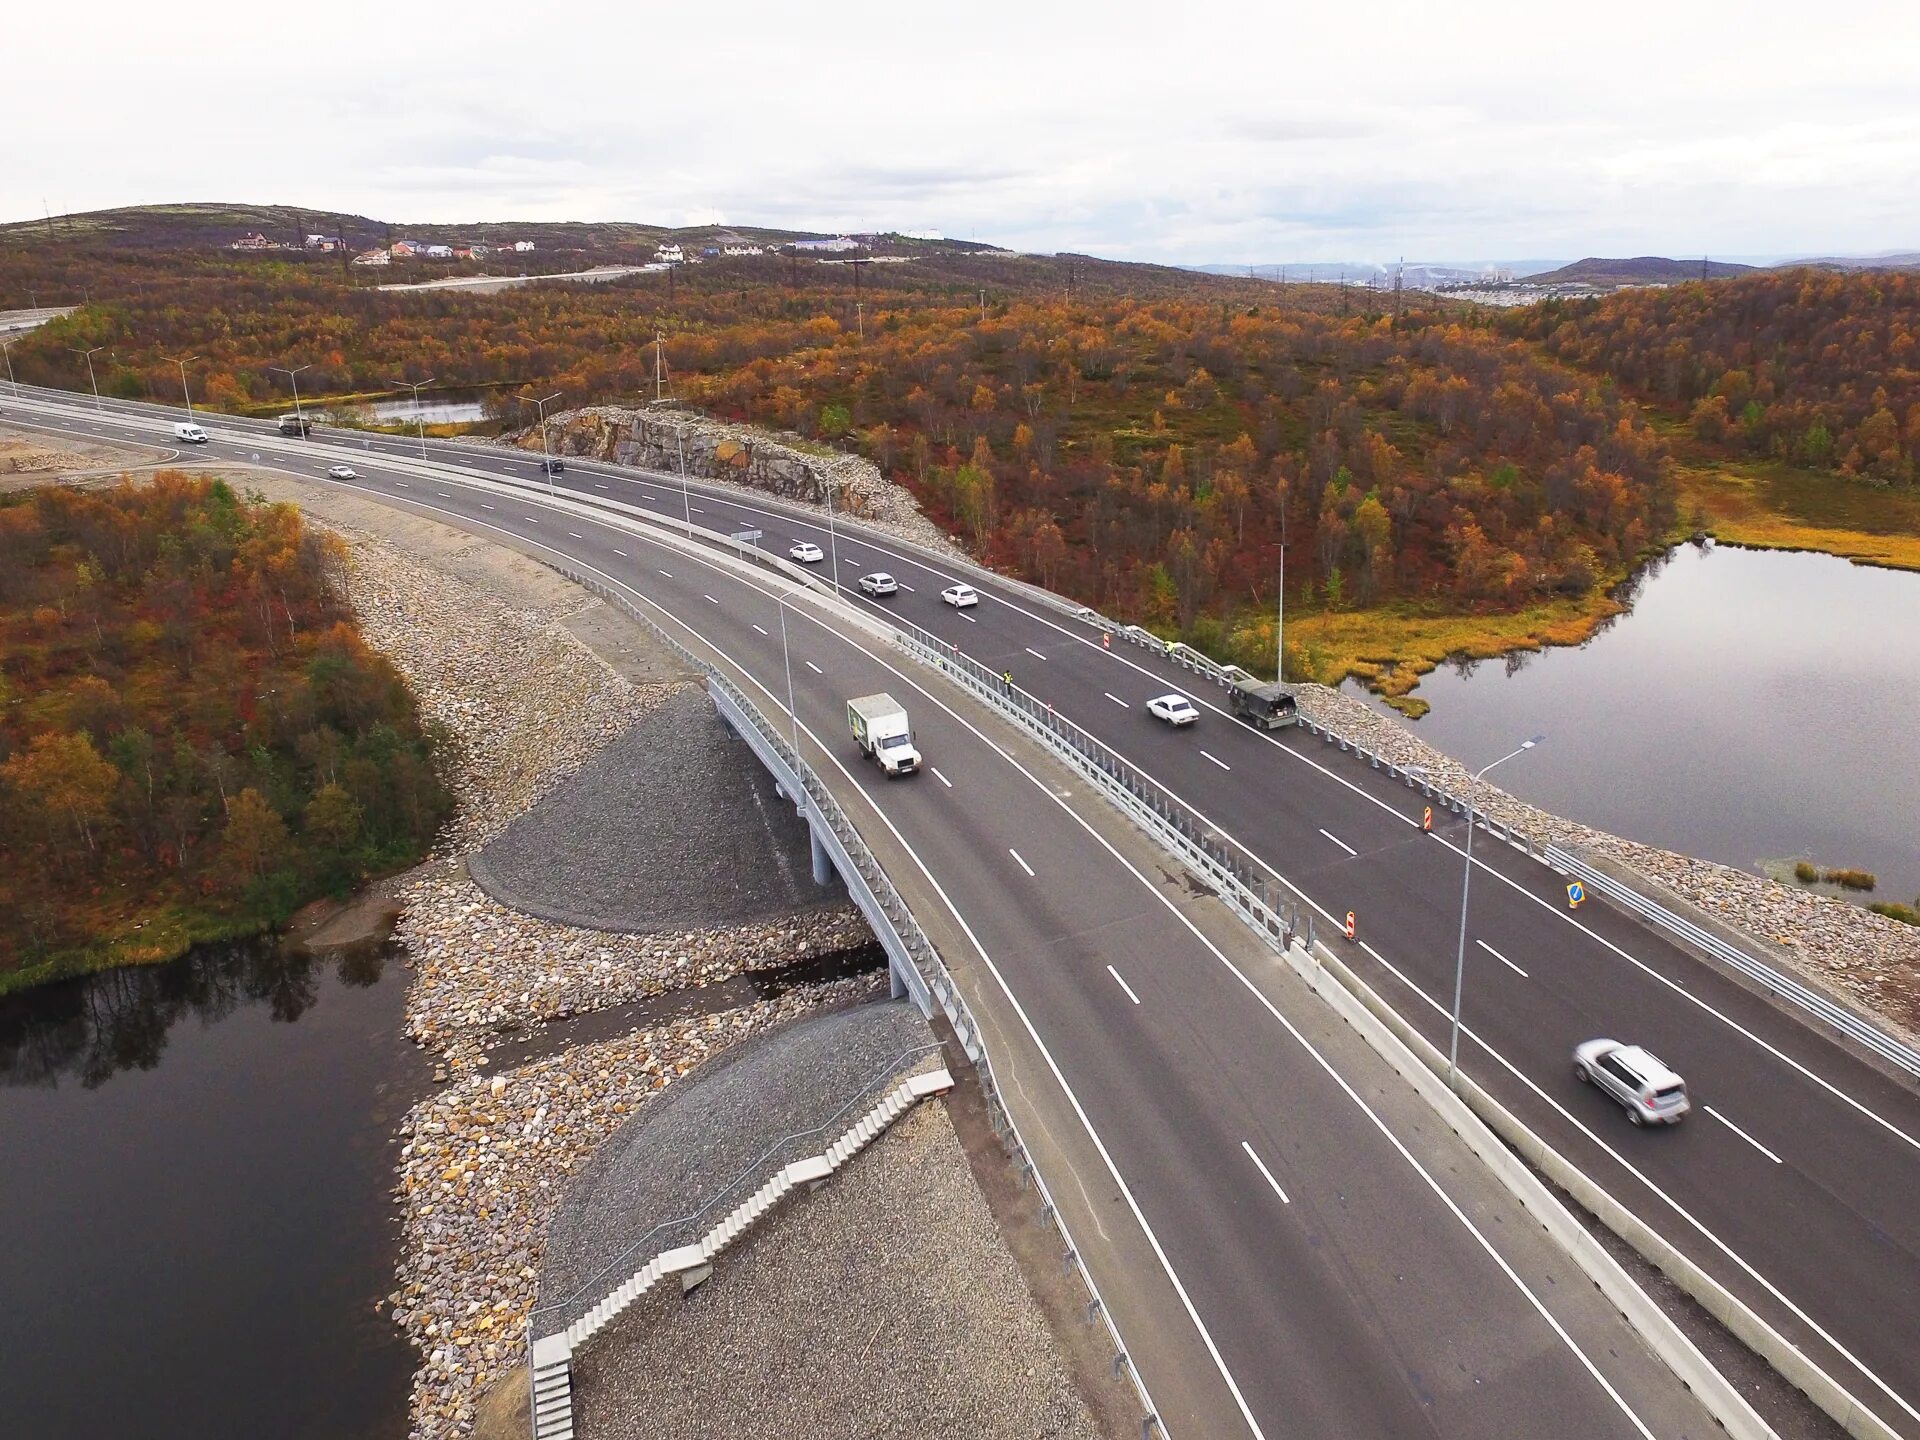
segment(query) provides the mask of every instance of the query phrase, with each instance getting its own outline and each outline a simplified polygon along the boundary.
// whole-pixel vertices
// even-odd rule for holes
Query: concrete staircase
[[[949,1091],[954,1083],[948,1071],[943,1068],[905,1079],[886,1094],[823,1153],[789,1163],[696,1241],[657,1254],[563,1331],[534,1340],[531,1348],[533,1440],[573,1440],[573,1424],[570,1371],[571,1354],[667,1277],[678,1276],[684,1295],[711,1276],[713,1260],[786,1196],[798,1188],[816,1189],[922,1099]]]

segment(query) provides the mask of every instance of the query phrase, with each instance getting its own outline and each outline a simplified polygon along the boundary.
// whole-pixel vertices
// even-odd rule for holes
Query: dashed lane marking
[[[1248,1142],[1242,1141],[1242,1148],[1257,1167],[1267,1182],[1284,1204],[1291,1204],[1290,1199],[1266,1165],[1252,1148]]]
[[[1476,944],[1482,949],[1507,966],[1522,978],[1530,978],[1526,971],[1484,941],[1476,940]]]
[[[1231,767],[1226,762],[1222,761],[1205,750],[1200,750],[1201,755],[1213,763],[1224,771],[1230,771]]]
[[[1783,1164],[1781,1157],[1762,1144],[1711,1106],[1703,1106],[1704,1111],[1775,1164]]]
[[[1135,1006],[1141,1003],[1140,999],[1111,963],[1106,966],[1110,974],[1121,987]]]
[[[949,788],[953,788],[953,783],[936,767],[930,767],[931,772],[941,783]]]
[[[1018,851],[1009,847],[1010,854],[1030,878],[1035,877],[1035,873]]]
[[[1351,856],[1357,856],[1357,850],[1324,828],[1320,828],[1319,833],[1344,850]]]
[[[1129,703],[1112,694],[1111,692],[1102,692],[1109,700],[1123,708],[1131,708]]]

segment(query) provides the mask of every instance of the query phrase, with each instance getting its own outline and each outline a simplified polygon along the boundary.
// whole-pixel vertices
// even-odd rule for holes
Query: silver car
[[[860,577],[858,584],[865,593],[873,596],[890,595],[896,593],[899,588],[897,581],[888,572],[875,572]]]
[[[1595,1085],[1622,1105],[1632,1123],[1639,1127],[1652,1123],[1675,1124],[1691,1109],[1684,1081],[1679,1075],[1645,1049],[1602,1038],[1581,1043],[1574,1051],[1574,1074],[1579,1081]]]

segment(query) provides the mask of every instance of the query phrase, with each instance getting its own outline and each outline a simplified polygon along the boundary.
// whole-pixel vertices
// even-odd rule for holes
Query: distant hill
[[[1559,269],[1526,276],[1527,285],[1583,284],[1602,287],[1671,283],[1702,279],[1702,263],[1697,260],[1682,260],[1649,256],[1629,258],[1587,257]],[[1742,264],[1708,261],[1705,268],[1705,278],[1726,278],[1752,272],[1759,267]]]
[[[1805,266],[1847,271],[1886,269],[1893,270],[1920,269],[1920,252],[1902,252],[1871,257],[1846,257],[1842,256],[1812,257],[1783,262],[1775,268],[1789,268]]]

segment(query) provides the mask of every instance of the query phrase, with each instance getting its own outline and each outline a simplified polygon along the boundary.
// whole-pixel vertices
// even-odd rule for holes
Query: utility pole
[[[984,289],[979,290],[979,305],[981,321],[984,323],[986,316],[986,309],[984,295]]]
[[[656,405],[660,402],[663,396],[664,370],[663,347],[663,336],[657,330],[656,340]]]
[[[548,432],[544,406],[560,398],[563,392],[557,392],[543,399],[533,399],[516,394],[514,398],[522,403],[530,403],[536,405],[539,415],[543,449],[543,474],[546,478],[550,494],[555,492],[552,469],[552,457],[548,442]]]
[[[297,427],[301,438],[306,438],[307,429],[300,403],[297,382],[297,374],[312,366],[308,364],[293,368],[281,367],[268,367],[271,371],[288,374],[291,382],[296,412]]]
[[[67,347],[73,353],[82,354],[86,360],[90,383],[97,410],[101,408],[100,399],[92,359],[93,354],[108,349],[107,345],[86,349],[82,349],[75,347]]]
[[[1703,283],[1708,279],[1708,257],[1704,255],[1701,264],[1700,278]]]
[[[411,382],[396,379],[388,382],[396,386],[412,389],[416,408],[416,417],[421,457],[424,461],[427,457],[424,435],[424,414],[421,406],[420,391],[433,383],[434,376],[425,381],[419,382]]]
[[[161,357],[179,365],[182,380],[183,396],[189,422],[193,419],[194,414],[191,400],[186,371],[187,364],[197,360],[198,356],[186,357]]]
[[[856,301],[856,316],[858,333],[860,341],[864,343],[864,307],[862,302]]]
[[[1283,494],[1281,502],[1281,520],[1282,536],[1279,560],[1278,594],[1276,609],[1276,681],[1284,684],[1284,607],[1285,561],[1287,545],[1286,498]]]
[[[1393,329],[1398,330],[1402,312],[1403,278],[1404,257],[1401,257],[1396,267],[1393,286],[1394,304],[1394,314]]]

